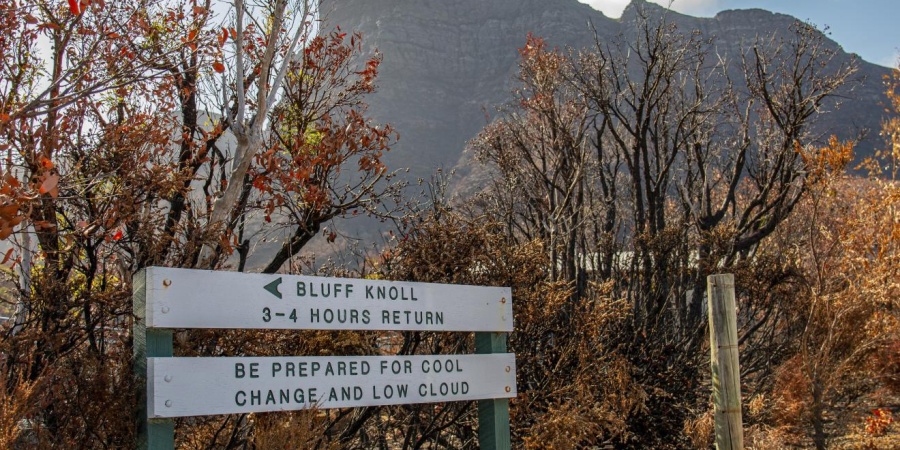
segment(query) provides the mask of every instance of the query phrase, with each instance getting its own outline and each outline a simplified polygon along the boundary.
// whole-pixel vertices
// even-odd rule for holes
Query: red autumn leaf
[[[218,38],[218,42],[220,47],[224,46],[224,44],[228,37],[228,31],[227,29],[223,27],[222,30],[222,34],[217,37]]]
[[[81,14],[80,13],[78,0],[68,0],[68,3],[70,8],[70,12],[75,15]]]
[[[12,228],[8,226],[4,226],[0,227],[0,240],[4,240],[9,237],[12,233]]]
[[[51,169],[55,166],[54,165],[52,161],[45,157],[41,157],[40,161],[40,165],[46,169]]]
[[[91,3],[91,0],[81,0],[80,3],[80,11],[84,12]]]
[[[12,248],[11,248],[7,250],[2,261],[0,264],[6,264],[10,259],[12,255],[14,249]]]
[[[266,182],[264,177],[260,176],[253,178],[252,184],[254,188],[261,191],[265,191],[267,186],[266,187]]]
[[[30,14],[26,14],[24,17],[25,22],[29,24],[34,24],[38,23],[38,22],[37,18]]]
[[[236,39],[237,37],[237,33],[236,29],[232,27],[233,28],[229,28],[230,36],[231,34],[232,39]]]
[[[223,73],[225,71],[225,67],[221,62],[215,61],[217,62],[213,62],[212,66],[215,71],[219,73]]]
[[[228,236],[222,236],[220,239],[220,244],[222,248],[226,254],[231,254],[233,250],[233,248],[230,243],[228,239]]]
[[[117,230],[112,239],[115,241],[118,241],[122,239],[123,235],[123,233],[121,229],[119,230]]]
[[[18,214],[19,207],[15,204],[7,204],[0,207],[0,220],[8,220],[14,216]]]
[[[200,6],[196,6],[192,8],[195,15],[201,15],[205,13],[206,12],[206,8]]]

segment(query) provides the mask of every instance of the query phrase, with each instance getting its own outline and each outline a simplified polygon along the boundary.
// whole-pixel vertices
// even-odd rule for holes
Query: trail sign
[[[142,407],[138,448],[169,449],[174,448],[174,417],[302,409],[307,407],[334,408],[464,400],[479,400],[479,442],[482,449],[510,449],[508,399],[516,396],[515,355],[506,352],[506,333],[514,330],[510,288],[355,279],[237,273],[152,267],[134,275],[134,369],[137,376],[146,381],[146,401]],[[172,328],[205,328],[475,331],[475,355],[210,357],[173,357]]]
[[[147,327],[170,328],[314,329],[453,331],[484,331],[509,332],[513,330],[511,290],[506,288],[358,279],[240,273],[151,267],[146,272],[147,284],[146,321]]]
[[[320,357],[215,357],[151,358],[148,363],[148,381],[154,388],[148,400],[148,416],[152,418],[296,410],[314,407],[322,409],[516,397],[514,355],[505,353],[481,355],[346,356]]]

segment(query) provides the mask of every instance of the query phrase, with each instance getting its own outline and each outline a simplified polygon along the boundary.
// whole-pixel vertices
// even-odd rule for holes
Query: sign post
[[[135,318],[133,329],[133,339],[134,371],[138,379],[142,381],[138,383],[140,389],[138,397],[139,406],[138,423],[138,437],[137,448],[141,450],[165,450],[174,449],[174,421],[170,419],[149,419],[146,397],[150,395],[150,390],[152,386],[147,379],[148,358],[163,357],[173,357],[172,330],[151,328],[146,327],[146,309],[147,299],[146,278],[147,270],[142,270],[133,277],[133,302]]]
[[[511,449],[511,443],[509,417],[509,399],[504,397],[481,400],[478,403],[479,428],[478,435],[481,449],[488,450]],[[475,334],[475,349],[477,354],[505,354],[507,350],[506,333],[479,332]],[[515,378],[513,374],[513,384],[515,384]]]
[[[135,373],[145,381],[138,448],[174,448],[174,417],[293,410],[315,407],[320,409],[469,400],[479,400],[479,439],[484,449],[510,448],[508,399],[517,395],[515,357],[506,351],[506,334],[513,329],[510,288],[502,288],[372,280],[240,273],[151,267],[139,272],[134,278],[135,338],[134,343]],[[464,355],[201,357],[172,357],[172,329],[182,328],[465,331],[476,331],[476,354]]]

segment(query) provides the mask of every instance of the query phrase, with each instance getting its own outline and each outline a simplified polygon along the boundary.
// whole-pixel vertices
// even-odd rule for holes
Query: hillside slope
[[[717,37],[716,48],[722,54],[735,58],[741,45],[756,36],[787,31],[796,18],[757,9],[725,11],[712,18],[697,18],[667,11],[656,4],[635,0],[626,9],[621,19],[612,19],[575,0],[406,0],[324,0],[322,4],[330,25],[361,32],[366,46],[381,52],[384,58],[379,79],[379,92],[370,98],[370,111],[376,119],[394,124],[402,137],[386,160],[390,168],[410,168],[410,179],[427,178],[435,169],[457,167],[466,144],[509,98],[517,68],[518,48],[522,46],[528,33],[545,38],[551,46],[581,48],[592,45],[593,39],[590,23],[602,36],[611,37],[628,31],[634,22],[636,8],[645,8],[651,15],[666,14],[683,29],[698,29]],[[860,146],[860,153],[869,154],[876,145],[881,118],[882,78],[889,70],[860,60],[859,80],[836,111],[823,116],[818,126],[822,133],[849,137],[861,130],[869,130],[869,139]],[[840,59],[845,60],[855,56],[841,51]],[[464,158],[460,166],[464,169],[469,163]]]

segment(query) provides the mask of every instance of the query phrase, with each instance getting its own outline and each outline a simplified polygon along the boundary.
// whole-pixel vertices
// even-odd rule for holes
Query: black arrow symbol
[[[279,286],[282,282],[282,278],[281,277],[271,282],[264,286],[264,289],[276,296],[277,298],[282,299],[282,295],[279,290]]]

